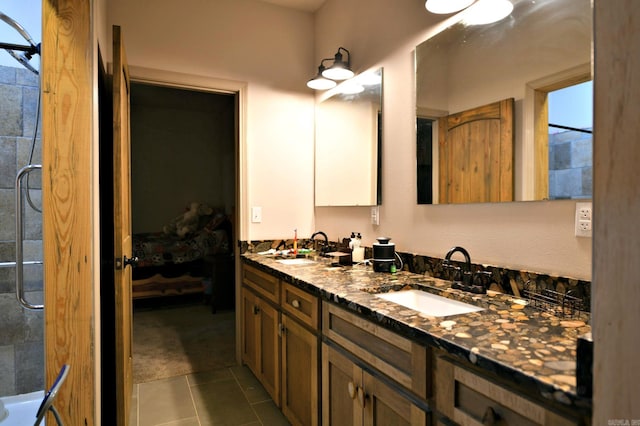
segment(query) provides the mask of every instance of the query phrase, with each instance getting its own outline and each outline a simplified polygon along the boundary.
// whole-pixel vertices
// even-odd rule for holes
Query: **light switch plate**
[[[374,225],[379,225],[379,206],[372,206],[371,209],[371,223]]]
[[[251,208],[251,222],[254,223],[261,223],[262,219],[262,211],[261,207],[255,206]]]

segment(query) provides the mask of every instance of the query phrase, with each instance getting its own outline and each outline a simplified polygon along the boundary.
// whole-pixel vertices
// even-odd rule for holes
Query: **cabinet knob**
[[[283,323],[279,323],[278,326],[278,335],[281,337],[286,331],[286,329]]]
[[[497,413],[495,411],[492,407],[487,407],[483,416],[482,420],[482,424],[485,426],[492,426],[497,424],[500,419],[500,415]]]
[[[348,384],[348,393],[351,399],[355,399],[356,395],[356,387],[354,383],[350,381]]]
[[[258,306],[254,305],[253,308],[253,314],[255,315],[259,313],[260,312],[260,308]]]
[[[291,302],[291,304],[294,308],[298,308],[300,307],[300,303],[297,299],[293,299]]]

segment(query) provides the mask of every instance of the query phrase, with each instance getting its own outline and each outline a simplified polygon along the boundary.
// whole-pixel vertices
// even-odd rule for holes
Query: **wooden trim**
[[[83,0],[60,0],[55,2],[43,1],[42,17],[43,21],[41,74],[42,100],[42,175],[44,283],[45,365],[45,388],[51,386],[63,364],[70,364],[69,373],[55,400],[62,422],[70,425],[99,424],[96,414],[101,400],[96,392],[99,374],[96,359],[96,318],[94,308],[96,286],[94,268],[100,268],[94,261],[98,230],[93,227],[98,221],[94,203],[93,184],[98,178],[94,168],[95,142],[93,129],[94,111],[94,78],[97,74],[91,24],[92,20],[91,3]],[[49,414],[46,423],[55,423],[53,417]]]

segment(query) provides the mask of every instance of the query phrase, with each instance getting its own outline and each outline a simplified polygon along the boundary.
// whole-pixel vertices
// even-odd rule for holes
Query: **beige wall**
[[[414,72],[413,49],[426,38],[439,18],[426,12],[423,2],[404,0],[391,3],[385,0],[328,0],[316,15],[316,60],[332,55],[339,45],[352,51],[352,64],[356,72],[376,66],[384,66],[384,95],[382,191],[379,226],[370,225],[370,209],[366,207],[337,208],[321,207],[315,209],[315,227],[328,233],[331,239],[348,236],[352,230],[362,232],[364,244],[371,245],[379,235],[391,237],[398,250],[442,257],[453,245],[461,245],[468,249],[475,262],[585,279],[591,279],[591,239],[574,237],[575,203],[569,201],[463,205],[416,205],[416,186]]]
[[[129,64],[138,67],[247,83],[246,140],[247,181],[245,198],[248,206],[262,206],[263,219],[261,224],[251,224],[244,218],[246,225],[239,237],[243,239],[262,239],[292,236],[295,227],[301,237],[313,233],[313,92],[304,85],[314,70],[313,45],[313,15],[252,0],[183,1],[179,2],[163,0],[151,3],[140,0],[114,0],[109,2],[109,27],[115,23],[123,28]]]
[[[140,0],[113,0],[109,5],[109,26],[114,23],[123,26],[130,64],[137,66],[247,82],[247,208],[260,205],[264,211],[262,224],[247,224],[241,239],[259,239],[291,236],[295,227],[302,238],[316,230],[323,230],[333,239],[348,236],[352,230],[362,232],[365,244],[371,245],[377,236],[390,235],[399,250],[441,257],[452,245],[462,245],[471,252],[472,261],[586,279],[591,279],[591,240],[574,237],[574,203],[568,201],[456,206],[416,206],[414,111],[413,50],[443,18],[425,12],[422,2],[406,0],[391,3],[385,0],[330,0],[314,15],[249,0],[221,0],[205,3],[188,0],[179,3],[163,1],[151,8]],[[362,71],[378,65],[384,67],[383,199],[379,226],[370,225],[368,207],[313,208],[313,95],[305,86],[321,58],[333,55],[339,45],[351,50],[354,71]],[[287,71],[277,64],[291,64]]]

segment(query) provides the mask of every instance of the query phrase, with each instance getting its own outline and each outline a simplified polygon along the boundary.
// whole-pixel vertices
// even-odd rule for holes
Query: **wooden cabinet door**
[[[272,398],[276,405],[280,407],[280,372],[279,317],[279,313],[275,308],[265,301],[259,298],[256,298],[258,309],[259,326],[258,329],[258,378]]]
[[[283,313],[282,318],[281,352],[282,356],[282,411],[293,425],[318,425],[318,339],[316,335],[303,327],[296,321]]]
[[[322,343],[322,423],[326,426],[351,426],[363,424],[363,411],[357,401],[357,391],[362,388],[362,370],[356,364],[332,347]]]
[[[280,407],[280,378],[279,313],[275,308],[244,286],[241,292],[241,309],[242,313],[241,344],[242,361],[248,366],[270,395],[276,405]]]
[[[415,404],[401,394],[395,389],[387,385],[374,376],[366,372],[363,372],[364,389],[364,396],[362,403],[364,410],[364,425],[371,425],[380,426],[389,425],[400,426],[404,425],[411,426],[425,426],[429,424],[429,416],[426,411]]]
[[[256,296],[250,291],[243,287],[241,291],[241,316],[242,320],[241,331],[241,354],[242,360],[257,376],[258,342],[257,336],[258,330],[258,307],[256,304]]]
[[[457,113],[439,119],[439,183],[440,203],[463,203],[513,201],[513,147],[514,143],[513,122],[514,99],[508,99]]]

